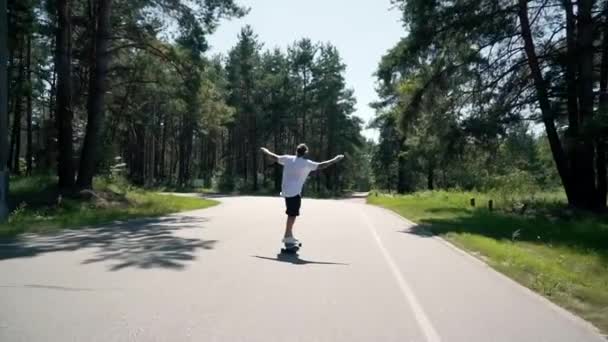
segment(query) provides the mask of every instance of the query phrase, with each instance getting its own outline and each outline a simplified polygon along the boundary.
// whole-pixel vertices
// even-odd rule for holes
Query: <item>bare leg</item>
[[[285,238],[289,237],[293,237],[292,229],[296,219],[296,216],[288,216],[287,218],[285,235],[284,236]]]

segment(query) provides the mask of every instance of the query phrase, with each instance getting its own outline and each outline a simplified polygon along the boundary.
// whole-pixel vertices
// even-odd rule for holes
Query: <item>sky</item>
[[[265,48],[270,49],[277,47],[284,49],[295,41],[304,38],[309,38],[314,42],[329,42],[336,46],[347,67],[345,77],[347,86],[354,89],[357,100],[356,115],[362,118],[366,126],[375,113],[368,105],[377,99],[375,88],[376,82],[373,75],[382,56],[406,34],[400,22],[401,13],[392,7],[389,0],[236,0],[240,4],[250,8],[249,14],[242,18],[221,22],[219,28],[209,39],[211,46],[210,54],[225,53],[236,44],[238,32],[246,25],[250,25]],[[377,133],[373,130],[364,130],[362,134],[371,139],[377,140]]]

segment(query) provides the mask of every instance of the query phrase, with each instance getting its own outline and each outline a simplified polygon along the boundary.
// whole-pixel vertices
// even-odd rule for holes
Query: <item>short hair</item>
[[[301,157],[307,154],[308,150],[308,148],[306,144],[302,143],[297,146],[296,152],[298,157]]]

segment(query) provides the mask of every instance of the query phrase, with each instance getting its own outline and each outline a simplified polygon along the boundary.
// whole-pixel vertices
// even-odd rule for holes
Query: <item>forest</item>
[[[236,45],[226,54],[209,55],[208,38],[224,20],[246,16],[249,10],[232,0],[137,0],[8,0],[3,15],[3,51],[7,96],[1,97],[7,124],[1,156],[6,165],[5,179],[43,174],[56,178],[58,192],[69,196],[93,187],[94,176],[118,175],[140,187],[200,188],[249,193],[279,191],[281,168],[262,157],[258,148],[265,146],[279,153],[290,153],[299,142],[311,145],[311,159],[324,160],[343,152],[347,157],[345,163],[314,175],[306,190],[311,195],[332,195],[374,189],[401,193],[438,189],[538,191],[562,191],[571,207],[602,212],[606,206],[606,138],[608,95],[608,1],[482,1],[437,2],[394,0],[393,5],[401,14],[405,35],[379,60],[376,75],[379,101],[370,104],[359,103],[344,77],[347,66],[335,45],[298,36],[286,48],[266,48],[250,26],[243,27]],[[370,105],[377,111],[370,123],[355,115],[357,107]],[[380,132],[377,141],[361,135],[367,127]]]
[[[374,104],[379,114],[373,123],[381,132],[373,163],[377,181],[384,188],[394,188],[401,192],[419,189],[454,188],[486,190],[504,188],[525,193],[558,189],[563,192],[570,207],[601,212],[606,208],[606,144],[608,117],[608,1],[579,1],[452,1],[397,0],[392,2],[403,12],[402,20],[408,34],[383,57],[377,72],[381,100]]]
[[[312,147],[311,158],[328,159],[339,152],[349,154],[351,160],[360,160],[366,151],[366,141],[360,133],[364,122],[354,115],[355,98],[342,77],[346,67],[334,45],[298,38],[286,49],[265,49],[250,27],[243,27],[236,45],[227,55],[209,56],[206,37],[214,31],[221,20],[245,15],[248,10],[231,1],[198,1],[190,3],[176,0],[156,1],[29,1],[8,1],[8,143],[7,166],[12,176],[46,173],[56,174],[60,192],[71,193],[92,187],[93,177],[120,171],[135,185],[146,186],[170,185],[184,187],[194,183],[223,190],[256,191],[264,188],[277,189],[280,181],[280,169],[266,161],[259,153],[259,146],[267,146],[281,153],[292,153],[297,143],[306,142]],[[368,187],[367,181],[347,162],[338,170],[329,171],[315,178],[312,192],[336,192],[347,187]]]

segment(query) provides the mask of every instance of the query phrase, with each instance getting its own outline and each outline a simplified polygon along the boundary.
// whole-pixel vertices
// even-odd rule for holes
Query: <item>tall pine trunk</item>
[[[26,72],[27,76],[28,84],[30,88],[27,93],[27,116],[26,120],[27,132],[26,161],[26,174],[31,176],[33,167],[33,143],[32,120],[32,97],[31,56],[31,45],[32,35],[28,34],[27,43]]]
[[[183,118],[182,129],[180,133],[179,154],[179,167],[178,182],[180,186],[186,186],[190,179],[191,158],[193,142],[193,124],[190,118],[191,113],[187,113],[189,114],[185,114]]]
[[[53,169],[57,160],[56,126],[54,114],[56,99],[56,80],[57,76],[55,67],[53,67],[50,86],[48,104],[48,117],[43,120],[44,139],[46,148],[44,159],[44,165],[47,170]]]
[[[165,169],[166,171],[165,162],[166,149],[167,131],[167,122],[165,118],[166,114],[163,114],[162,121],[161,145],[160,151],[159,166],[159,171],[158,173],[160,178],[164,180],[166,176],[166,174]]]
[[[56,119],[58,132],[58,169],[59,185],[60,189],[65,190],[73,187],[75,175],[73,161],[73,129],[72,124],[73,116],[71,98],[72,87],[71,74],[71,24],[70,19],[71,13],[68,0],[56,0],[58,25],[56,33],[56,54],[55,61],[57,73]]]
[[[180,157],[179,151],[180,151],[178,147],[175,147],[172,154],[171,154],[170,177],[172,183],[179,180],[178,173],[178,169],[179,155]],[[174,138],[174,142],[178,143],[179,141],[179,137]]]
[[[579,0],[578,5],[577,49],[579,70],[578,82],[579,86],[579,98],[580,132],[573,141],[576,145],[569,148],[576,152],[570,161],[571,169],[571,185],[574,196],[575,206],[587,209],[597,210],[604,206],[597,202],[595,159],[594,143],[591,134],[587,133],[586,123],[592,120],[594,112],[594,48],[593,44],[594,28],[592,14],[593,0]]]
[[[606,117],[608,114],[608,23],[608,14],[607,12],[604,18],[605,23],[602,32],[602,51],[600,69],[599,110],[599,115]],[[608,193],[608,184],[606,165],[606,139],[601,132],[595,139],[597,155],[596,163],[597,173],[597,189],[598,187],[597,199],[598,203],[606,205]]]
[[[258,150],[257,141],[257,131],[256,114],[252,112],[251,115],[251,138],[249,143],[250,145],[250,152],[252,163],[251,172],[252,170],[253,184],[253,191],[258,191],[258,174],[257,176],[258,168],[258,155],[257,148]]]
[[[403,147],[405,140],[403,137],[399,137],[398,143],[396,147],[397,155],[397,192],[401,194],[405,193],[408,189],[406,169],[406,158],[402,155],[401,151]]]
[[[548,95],[547,86],[542,74],[536,52],[528,16],[527,0],[519,0],[519,9],[518,14],[521,27],[521,34],[524,41],[524,48],[534,84],[536,92],[536,96],[542,113],[542,119],[547,135],[554,160],[560,177],[564,186],[569,202],[573,199],[570,189],[570,173],[568,167],[568,162],[562,146],[553,120],[554,116],[549,100]]]
[[[8,216],[8,189],[9,173],[7,169],[8,155],[8,93],[7,60],[8,49],[7,42],[8,38],[7,17],[7,7],[6,0],[0,0],[0,222],[4,222]]]
[[[92,67],[93,71],[89,81],[89,96],[87,105],[88,117],[78,176],[78,180],[77,184],[79,188],[92,188],[92,182],[100,152],[100,139],[104,116],[104,108],[106,81],[110,56],[108,51],[111,25],[110,21],[112,0],[99,0],[97,14],[97,26],[94,38],[95,42],[94,46],[95,52]]]
[[[430,163],[427,170],[427,189],[430,190],[434,190],[435,171],[434,166]]]
[[[573,3],[569,0],[563,0],[566,13],[566,35],[567,49],[566,56],[567,60],[566,65],[566,83],[567,103],[569,123],[569,134],[574,135],[578,133],[579,125],[579,119],[578,102],[576,81],[577,59],[576,45],[575,26],[575,17],[573,11]]]
[[[23,98],[25,85],[24,84],[24,72],[25,68],[24,55],[24,45],[21,41],[20,46],[19,60],[18,67],[18,75],[14,93],[15,99],[15,104],[13,116],[12,138],[10,156],[11,169],[14,174],[19,175],[20,173],[20,164],[19,164],[21,148],[22,112],[23,112]]]
[[[598,182],[595,177],[605,175],[605,167],[603,145],[595,143],[585,124],[592,119],[594,112],[594,53],[593,38],[594,28],[592,14],[593,0],[582,0],[577,3],[577,14],[575,18],[572,12],[572,3],[566,2],[567,33],[566,43],[568,61],[566,74],[568,97],[568,110],[577,112],[569,112],[569,128],[566,138],[567,154],[564,150],[555,126],[554,113],[549,100],[547,87],[535,49],[533,37],[528,16],[527,0],[519,0],[519,17],[524,47],[535,88],[537,98],[542,114],[542,118],[555,162],[570,205],[577,208],[592,210],[604,210],[606,204],[601,188],[604,180]],[[578,65],[578,76],[573,80],[574,64]],[[573,92],[578,98],[578,107],[575,106]],[[572,60],[574,53],[572,49],[576,49],[576,63]],[[573,30],[576,18],[576,34]]]

